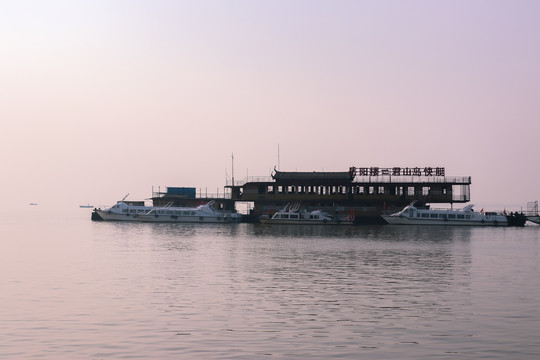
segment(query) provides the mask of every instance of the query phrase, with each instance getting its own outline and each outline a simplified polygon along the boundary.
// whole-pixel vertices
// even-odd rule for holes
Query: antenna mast
[[[280,147],[278,142],[278,170],[280,170]]]
[[[234,186],[234,155],[232,152],[232,186]]]

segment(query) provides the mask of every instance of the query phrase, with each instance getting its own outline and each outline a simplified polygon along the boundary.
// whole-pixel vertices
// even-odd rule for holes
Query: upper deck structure
[[[462,177],[446,176],[445,167],[350,167],[348,171],[340,172],[286,172],[275,170],[270,178],[248,178],[236,184],[227,184],[225,188],[230,188],[232,201],[254,202],[253,215],[271,214],[291,202],[299,202],[305,209],[319,209],[355,215],[360,220],[373,221],[383,213],[404,207],[414,200],[419,204],[434,203],[464,203],[470,201],[471,176]]]

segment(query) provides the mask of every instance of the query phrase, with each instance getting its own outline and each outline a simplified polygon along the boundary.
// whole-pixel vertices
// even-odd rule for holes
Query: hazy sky
[[[74,206],[80,203],[111,204],[129,192],[132,199],[149,197],[153,186],[192,186],[214,192],[224,187],[226,174],[231,175],[231,153],[235,156],[235,178],[269,175],[278,160],[278,143],[282,171],[344,171],[351,167],[446,167],[447,176],[472,176],[471,198],[473,203],[525,206],[527,201],[539,200],[540,70],[540,1],[274,1],[114,1],[0,1],[0,6],[0,53],[1,185],[4,203]]]

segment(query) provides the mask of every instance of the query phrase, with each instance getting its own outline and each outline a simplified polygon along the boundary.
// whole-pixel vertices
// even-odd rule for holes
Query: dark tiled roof
[[[283,181],[313,181],[336,182],[351,182],[355,175],[350,172],[288,172],[276,171],[272,176],[276,182]]]

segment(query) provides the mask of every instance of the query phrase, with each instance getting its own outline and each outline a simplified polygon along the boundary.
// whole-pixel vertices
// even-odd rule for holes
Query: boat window
[[[123,214],[124,213],[127,213],[129,211],[126,209],[122,209]]]
[[[281,213],[280,218],[284,219],[288,219],[288,214],[282,214]]]
[[[471,217],[471,215],[465,215],[465,217],[468,221]]]
[[[422,213],[421,216],[423,218],[429,218],[429,214],[427,213]]]
[[[130,209],[129,212],[132,213],[136,213],[136,209]]]
[[[166,214],[171,215],[173,214],[173,211],[172,210],[168,210],[167,209]]]
[[[438,214],[430,214],[430,218],[438,218]]]
[[[297,214],[291,214],[290,217],[292,219],[298,219],[299,217],[299,215]]]
[[[462,214],[458,214],[457,217],[457,219],[464,219],[465,216]]]
[[[451,219],[455,219],[456,217],[456,215],[454,214],[448,214],[448,218]]]

